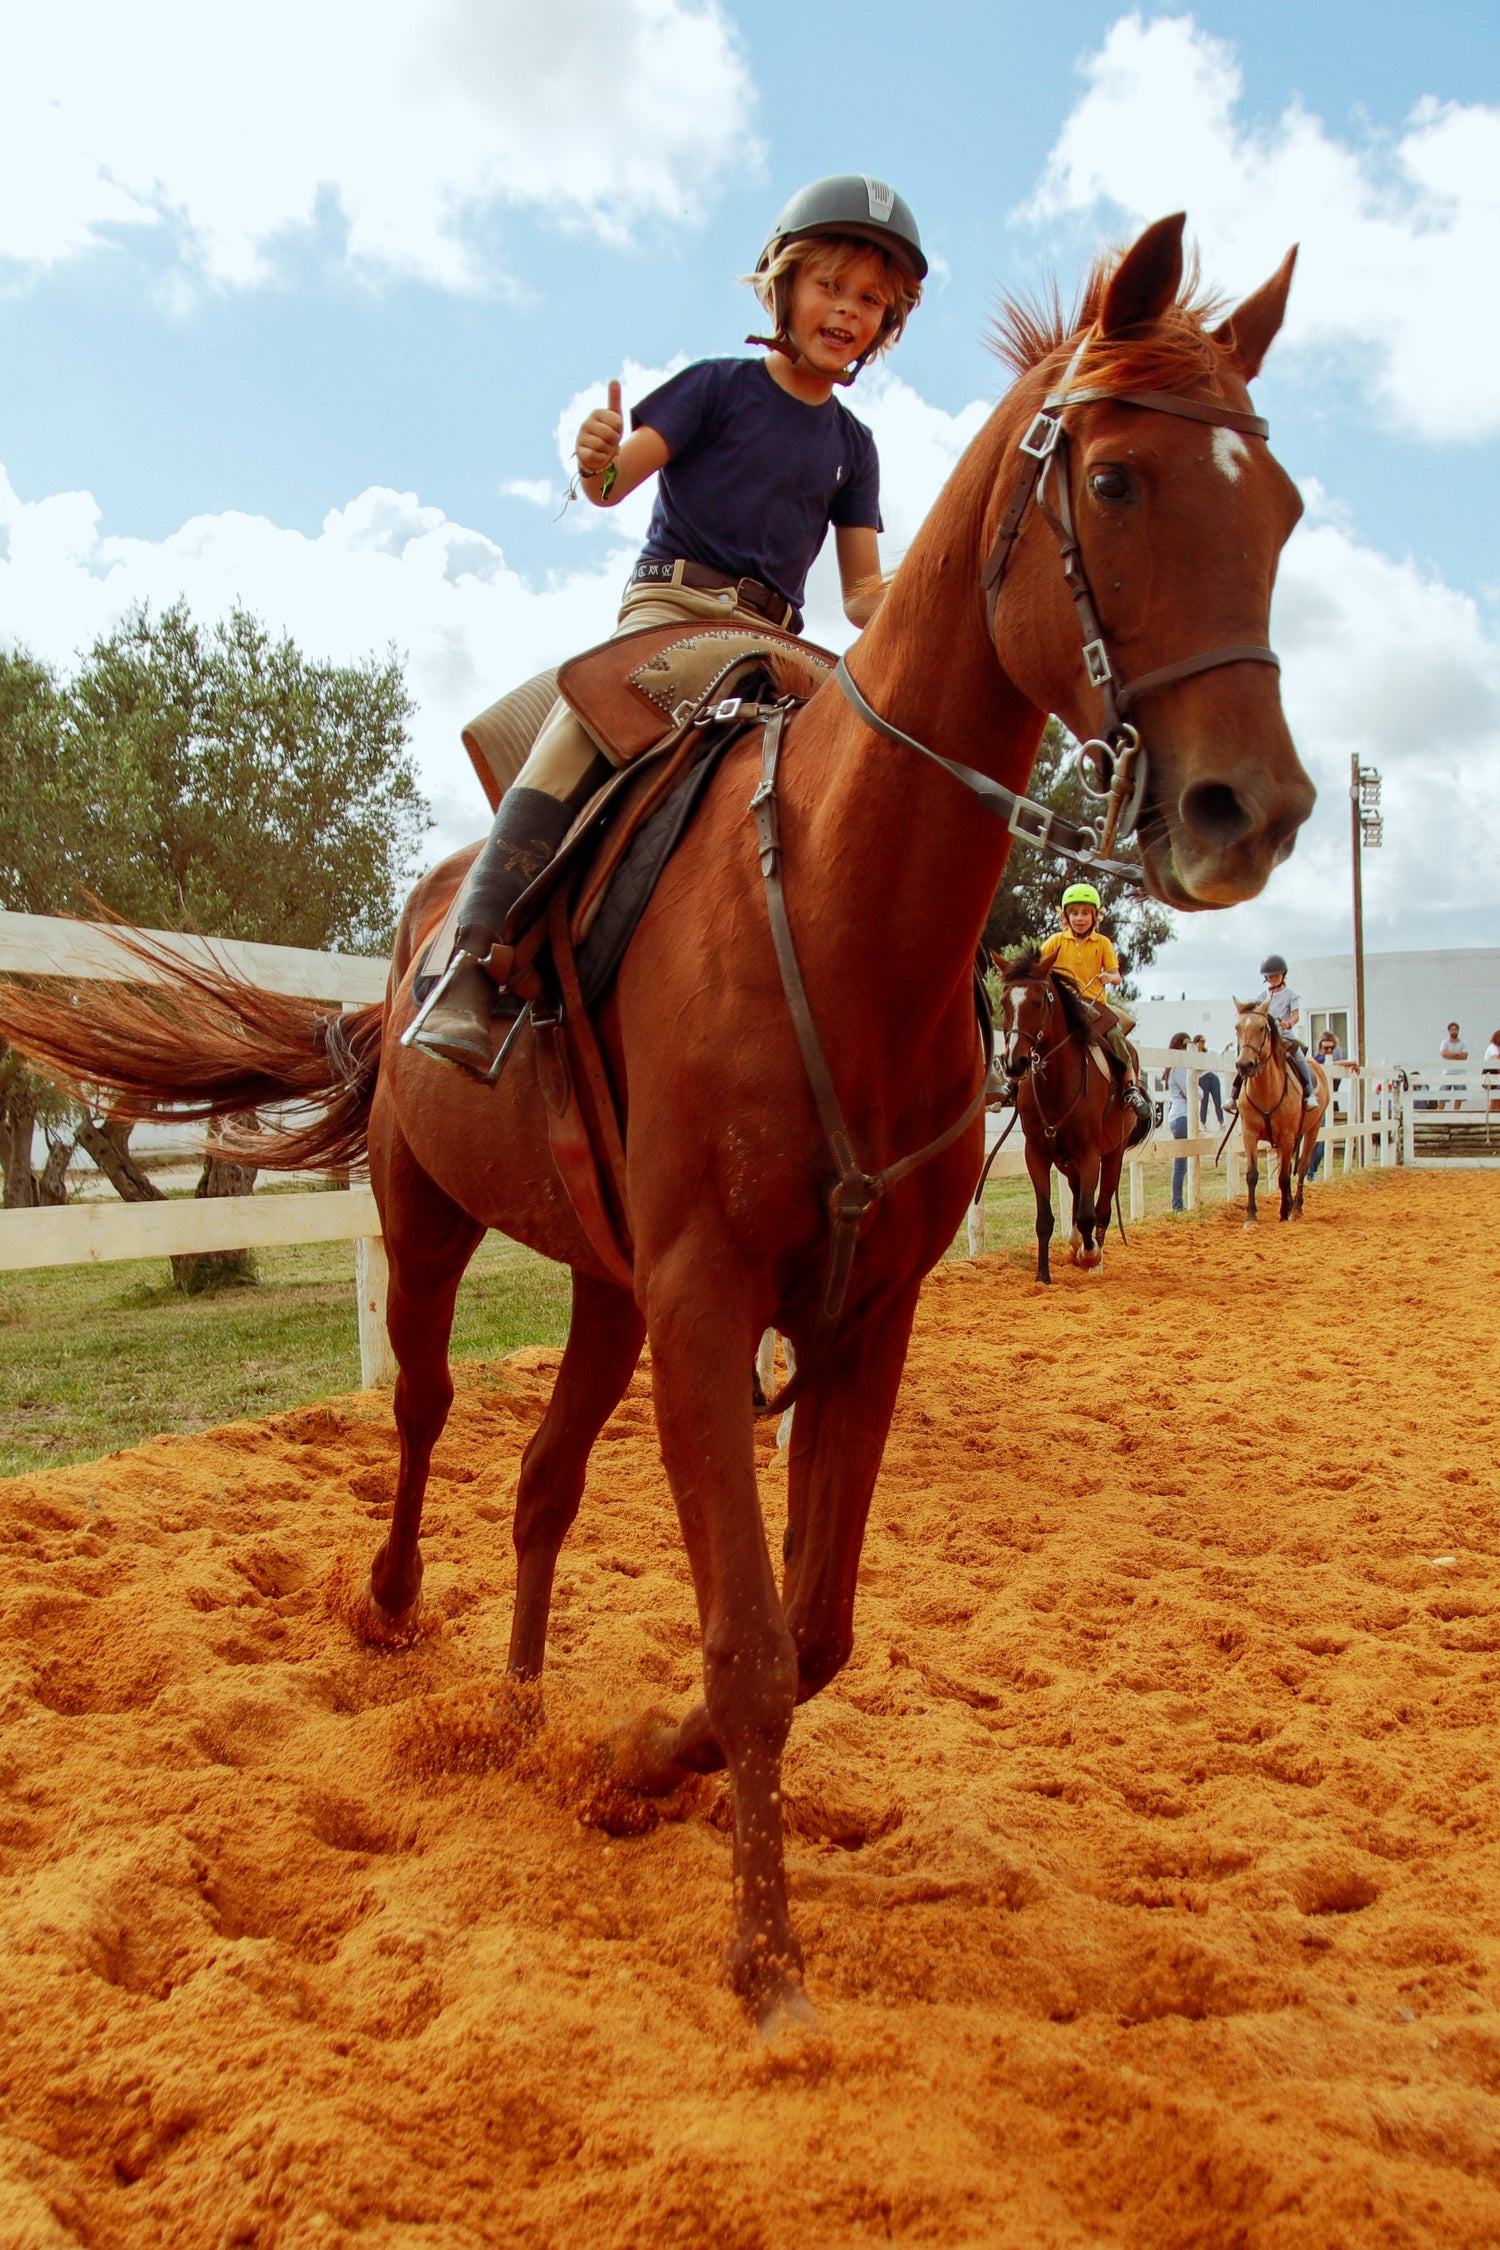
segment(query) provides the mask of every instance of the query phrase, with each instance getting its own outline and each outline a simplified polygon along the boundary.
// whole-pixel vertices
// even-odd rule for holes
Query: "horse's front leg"
[[[759,1335],[748,1281],[727,1242],[686,1237],[653,1263],[646,1288],[657,1424],[697,1594],[703,1650],[705,1704],[675,1729],[639,1728],[619,1746],[621,1778],[660,1788],[685,1771],[711,1771],[727,1763],[732,1784],[735,1845],[734,1923],[729,1952],[730,1979],[766,2033],[786,2018],[806,2014],[800,1947],[792,1928],[786,1897],[780,1792],[781,1759],[797,1695],[797,1657],[767,1553],[755,1474],[751,1388],[745,1378]]]
[[[419,1540],[425,1490],[432,1452],[445,1424],[453,1394],[447,1351],[459,1281],[486,1230],[454,1204],[420,1167],[393,1120],[382,1120],[378,1106],[371,1141],[371,1167],[389,1263],[387,1327],[399,1370],[393,1407],[401,1449],[391,1528],[371,1565],[367,1626],[373,1639],[402,1638],[415,1625],[423,1570]]]
[[[1258,1137],[1246,1132],[1243,1143],[1246,1167],[1247,1207],[1247,1217],[1244,1225],[1246,1230],[1255,1227],[1258,1223],[1256,1196],[1259,1175],[1257,1165]]]
[[[1036,1280],[1040,1283],[1051,1284],[1049,1246],[1054,1227],[1051,1193],[1051,1164],[1045,1153],[1028,1137],[1025,1146],[1026,1163],[1034,1191],[1036,1207],[1035,1229],[1038,1246]]]
[[[1079,1158],[1073,1175],[1074,1205],[1072,1240],[1074,1263],[1087,1271],[1096,1272],[1102,1264],[1102,1251],[1098,1243],[1098,1215],[1097,1200],[1100,1176],[1099,1150],[1090,1144]]]
[[[533,1680],[542,1672],[553,1582],[558,1554],[581,1500],[591,1450],[601,1428],[623,1396],[638,1362],[645,1324],[633,1296],[625,1289],[573,1272],[573,1307],[567,1345],[546,1415],[527,1445],[520,1474],[513,1524],[518,1573],[507,1670],[518,1679]]]
[[[854,1328],[818,1373],[816,1382],[798,1405],[791,1445],[783,1595],[787,1619],[797,1648],[799,1702],[814,1696],[842,1669],[852,1650],[855,1594],[869,1504],[882,1460],[908,1346],[920,1283],[914,1280]]]

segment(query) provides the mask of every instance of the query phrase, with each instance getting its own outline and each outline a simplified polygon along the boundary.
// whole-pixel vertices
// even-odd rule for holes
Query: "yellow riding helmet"
[[[1069,886],[1062,894],[1061,905],[1064,912],[1069,907],[1076,904],[1084,904],[1092,906],[1098,912],[1103,907],[1100,895],[1093,885],[1083,882],[1078,882]]]

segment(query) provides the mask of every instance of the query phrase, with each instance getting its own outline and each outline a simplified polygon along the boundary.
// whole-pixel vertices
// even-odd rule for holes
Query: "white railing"
[[[1492,1065],[1487,1076],[1481,1059],[1471,1057],[1461,1062],[1441,1060],[1408,1068],[1403,1111],[1403,1162],[1418,1168],[1467,1169],[1500,1168],[1500,1071]]]
[[[385,1327],[387,1267],[375,1199],[368,1185],[352,1185],[345,1191],[309,1190],[236,1197],[170,1198],[160,1202],[83,1204],[0,1212],[0,1272],[222,1250],[353,1240],[362,1383],[367,1386],[393,1378],[394,1366]],[[217,961],[276,994],[357,1006],[384,998],[388,963],[381,959],[151,932],[152,939],[172,956],[195,962]],[[0,973],[67,977],[79,980],[150,982],[150,974],[112,941],[106,926],[0,911]]]
[[[365,1386],[392,1379],[395,1370],[385,1327],[387,1265],[373,1193],[366,1184],[341,1191],[287,1191],[256,1196],[72,1205],[0,1213],[0,1272],[220,1250],[353,1240],[361,1373]],[[169,954],[191,961],[219,961],[268,991],[354,1007],[384,998],[388,964],[381,959],[153,932],[148,934]],[[1414,1155],[1413,1110],[1397,1091],[1401,1076],[1389,1065],[1332,1065],[1338,1111],[1324,1126],[1325,1163],[1392,1165],[1400,1149],[1407,1163],[1500,1163],[1500,1114],[1494,1158]],[[147,982],[150,974],[113,942],[106,926],[0,911],[0,973]],[[1195,1211],[1202,1200],[1202,1160],[1216,1156],[1223,1129],[1191,1131],[1198,1117],[1200,1077],[1214,1071],[1226,1100],[1234,1074],[1234,1056],[1142,1047],[1141,1068],[1149,1075],[1187,1069],[1189,1137],[1175,1140],[1164,1127],[1130,1155],[1127,1171],[1130,1220],[1144,1216],[1146,1169],[1184,1159],[1184,1207]],[[1441,1087],[1468,1072],[1467,1085],[1481,1091],[1479,1065],[1437,1064],[1424,1074],[1437,1101]],[[1236,1128],[1222,1154],[1225,1194],[1232,1200],[1242,1189],[1241,1139]],[[994,1161],[992,1177],[1024,1176],[1024,1156],[1018,1133]],[[969,1214],[970,1251],[984,1247],[983,1207]],[[1071,1225],[1071,1198],[1059,1174],[1060,1222]],[[1008,1112],[987,1122],[991,1144],[1009,1120]]]

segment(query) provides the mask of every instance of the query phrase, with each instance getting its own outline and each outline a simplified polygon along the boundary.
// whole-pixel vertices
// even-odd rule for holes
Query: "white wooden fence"
[[[1407,1069],[1408,1088],[1403,1108],[1403,1162],[1418,1168],[1451,1169],[1500,1169],[1500,1073],[1493,1069],[1487,1078],[1479,1058],[1459,1062],[1441,1060]]]
[[[1188,1137],[1172,1138],[1167,1121],[1129,1156],[1126,1169],[1129,1221],[1144,1217],[1146,1172],[1184,1159],[1183,1202],[1189,1212],[1198,1209],[1203,1199],[1204,1158],[1212,1165],[1225,1129],[1215,1122],[1211,1132],[1199,1125],[1200,1081],[1205,1072],[1218,1076],[1222,1101],[1227,1103],[1235,1069],[1234,1053],[1215,1054],[1149,1047],[1138,1049],[1143,1074],[1154,1080],[1158,1073],[1186,1069]],[[1395,1165],[1402,1134],[1401,1074],[1381,1063],[1364,1070],[1346,1063],[1328,1066],[1335,1083],[1335,1104],[1322,1133],[1325,1167],[1340,1161],[1345,1173],[1359,1165]],[[1234,1199],[1243,1189],[1242,1139],[1236,1124],[1221,1157],[1225,1198]],[[991,1166],[990,1178],[1023,1176],[1027,1173],[1019,1125]],[[982,1206],[971,1208],[967,1233],[971,1255],[981,1254],[985,1241],[985,1213]],[[1071,1193],[1060,1173],[1056,1177],[1059,1228],[1065,1235],[1071,1225]],[[991,1144],[1012,1120],[1009,1109],[990,1117],[987,1136]],[[1260,1163],[1263,1189],[1267,1174],[1266,1151]]]
[[[353,1240],[362,1382],[367,1386],[391,1380],[395,1371],[385,1327],[387,1268],[375,1201],[367,1184],[340,1191],[295,1191],[256,1196],[77,1205],[0,1213],[0,1272],[218,1250]],[[384,997],[388,964],[382,959],[149,932],[166,953],[189,961],[217,960],[269,991],[356,1007]],[[1400,1073],[1379,1063],[1365,1071],[1335,1063],[1339,1111],[1325,1127],[1326,1163],[1391,1165],[1400,1147],[1407,1163],[1500,1163],[1500,1114],[1493,1155],[1423,1154],[1424,1124],[1399,1097]],[[147,981],[147,972],[113,941],[106,926],[0,911],[0,974],[54,975],[83,980]],[[1175,1140],[1164,1127],[1133,1153],[1128,1164],[1129,1218],[1144,1216],[1146,1169],[1185,1159],[1184,1202],[1188,1211],[1200,1207],[1204,1158],[1213,1159],[1222,1130],[1196,1132],[1200,1076],[1213,1069],[1226,1096],[1234,1073],[1234,1056],[1149,1048],[1140,1050],[1142,1069],[1152,1074],[1187,1068],[1189,1137]],[[1426,1074],[1434,1100],[1459,1098],[1446,1089],[1465,1075],[1463,1065],[1437,1064]],[[991,1177],[1024,1176],[1024,1155],[1017,1135],[995,1160]],[[1223,1153],[1225,1193],[1233,1198],[1242,1186],[1238,1130]],[[985,1242],[982,1206],[969,1214],[969,1246],[976,1255]],[[1070,1194],[1059,1176],[1060,1220],[1065,1233],[1071,1223]],[[1481,1115],[1462,1122],[1482,1130],[1488,1146],[1489,1118]],[[1477,1064],[1464,1082],[1478,1095],[1481,1083]],[[993,1142],[1010,1112],[988,1124]]]
[[[391,1379],[395,1370],[385,1329],[386,1261],[374,1197],[367,1184],[340,1191],[294,1191],[258,1196],[168,1199],[160,1202],[83,1204],[0,1213],[0,1272],[210,1251],[353,1240],[361,1375],[366,1386]],[[166,952],[188,961],[218,960],[268,991],[356,1007],[383,998],[388,968],[385,960],[151,932]],[[0,973],[62,976],[78,980],[149,981],[147,972],[113,941],[106,926],[0,911]]]

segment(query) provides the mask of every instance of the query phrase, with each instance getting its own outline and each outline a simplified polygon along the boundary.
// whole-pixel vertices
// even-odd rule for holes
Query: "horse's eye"
[[[1131,489],[1130,480],[1123,470],[1114,466],[1107,466],[1091,471],[1088,479],[1090,491],[1097,499],[1116,502],[1129,498]]]

